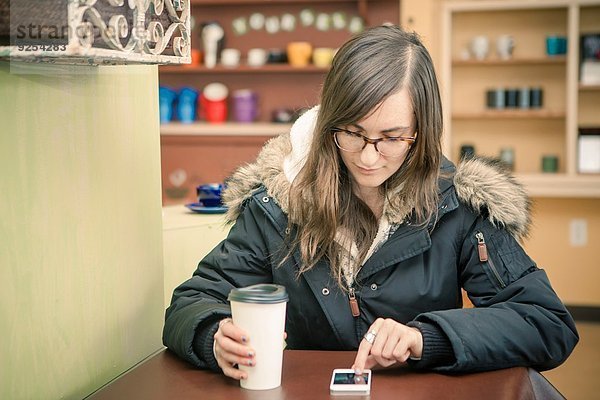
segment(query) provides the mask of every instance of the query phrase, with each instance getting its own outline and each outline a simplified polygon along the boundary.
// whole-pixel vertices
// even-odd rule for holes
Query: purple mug
[[[232,92],[233,109],[234,119],[238,122],[251,122],[255,121],[258,115],[258,97],[256,93],[250,90],[245,89]]]

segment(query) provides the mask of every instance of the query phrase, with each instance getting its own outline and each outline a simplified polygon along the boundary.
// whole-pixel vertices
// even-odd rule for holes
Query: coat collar
[[[497,227],[505,228],[516,237],[520,238],[527,235],[530,224],[530,202],[523,186],[504,170],[498,162],[482,158],[474,158],[461,162],[456,169],[451,162],[444,158],[441,168],[442,176],[439,181],[439,190],[442,202],[449,199],[448,194],[454,189],[459,200],[484,217]],[[260,185],[265,187],[269,196],[275,200],[284,213],[288,213],[288,199],[291,183],[304,164],[310,145],[319,108],[313,108],[298,119],[290,131],[268,141],[259,154],[255,162],[241,167],[227,180],[227,188],[223,195],[224,202],[228,208],[226,218],[228,222],[234,222],[241,211],[244,203]],[[401,188],[397,188],[389,197],[389,202],[386,206],[386,215],[391,223],[401,223],[414,209],[410,199],[403,198]]]

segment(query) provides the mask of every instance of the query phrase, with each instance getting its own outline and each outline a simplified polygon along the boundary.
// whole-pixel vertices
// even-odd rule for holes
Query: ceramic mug
[[[528,87],[524,87],[519,89],[519,97],[518,95],[519,101],[519,108],[526,109],[530,107],[530,88]]]
[[[221,62],[223,66],[230,67],[236,67],[239,65],[241,54],[240,50],[232,48],[225,48],[221,53]]]
[[[170,88],[163,86],[159,86],[159,103],[160,123],[167,123],[171,121],[173,117],[173,104],[177,97],[177,92]]]
[[[460,159],[464,159],[473,158],[475,155],[475,149],[474,145],[469,144],[465,144],[460,147]]]
[[[510,88],[505,90],[505,106],[508,108],[515,108],[519,106],[519,89],[517,88]]]
[[[558,172],[558,156],[554,155],[543,155],[542,158],[542,172],[547,173],[554,173]]]
[[[490,89],[486,91],[486,104],[488,108],[501,109],[505,108],[506,100],[506,95],[505,97],[506,92],[504,88],[498,88],[494,89]]]
[[[246,89],[233,91],[232,96],[233,114],[236,121],[245,123],[252,122],[258,117],[258,96],[256,92]]]
[[[483,35],[479,35],[472,38],[470,45],[470,48],[473,55],[477,60],[483,60],[487,57],[489,50],[489,41],[488,37]]]
[[[296,42],[292,42],[288,43],[287,48],[287,55],[289,64],[295,67],[304,67],[309,64],[312,52],[312,44],[308,42],[300,41]]]
[[[197,104],[199,93],[196,89],[189,87],[185,87],[180,90],[178,97],[178,105],[176,110],[178,119],[183,123],[191,123],[196,120]]]
[[[202,53],[200,50],[196,49],[191,49],[190,54],[191,60],[190,64],[186,64],[183,66],[188,67],[195,67],[201,64],[202,62]]]
[[[248,50],[247,61],[248,65],[254,67],[258,67],[262,66],[267,62],[268,54],[266,50],[262,48],[252,48]]]
[[[288,58],[285,49],[273,48],[268,50],[267,55],[267,63],[286,63],[288,62]]]
[[[567,50],[567,41],[566,37],[557,35],[551,35],[546,37],[546,54],[550,56],[562,55],[566,54]]]
[[[215,123],[221,123],[226,121],[228,112],[227,105],[227,98],[229,93],[227,87],[221,83],[215,82],[207,85],[203,90],[201,98],[201,104],[204,116],[208,122]]]
[[[497,38],[496,45],[496,49],[498,57],[503,60],[507,60],[511,58],[513,53],[514,47],[514,40],[512,36],[505,34],[506,35],[501,35]]]
[[[205,207],[223,207],[221,195],[225,187],[222,183],[210,183],[197,186],[196,190],[199,204],[200,203]]]
[[[312,54],[313,64],[318,67],[323,68],[328,68],[331,64],[333,59],[334,53],[334,48],[319,47],[314,49]]]
[[[533,87],[535,88],[530,88],[529,97],[529,106],[532,108],[542,108],[543,106],[543,88],[539,87]]]

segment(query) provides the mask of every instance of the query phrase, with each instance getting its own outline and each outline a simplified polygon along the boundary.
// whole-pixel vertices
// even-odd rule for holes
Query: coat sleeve
[[[272,274],[265,240],[261,228],[266,222],[264,213],[260,211],[256,201],[250,198],[225,240],[215,247],[199,264],[192,277],[174,290],[170,306],[166,310],[165,323],[163,331],[163,343],[180,357],[198,367],[206,368],[208,364],[193,351],[193,343],[196,332],[217,320],[232,315],[226,298],[232,288],[243,287],[259,283],[272,283]]]
[[[464,240],[459,245],[459,268],[461,281],[475,307],[425,313],[418,316],[417,321],[435,324],[448,336],[456,358],[451,365],[437,366],[436,370],[465,372],[490,370],[518,366],[526,366],[541,370],[551,369],[562,363],[570,354],[578,341],[578,334],[572,318],[552,288],[545,272],[537,267],[515,239],[505,230],[496,228],[486,220],[478,218],[474,224],[465,230]],[[484,253],[479,253],[478,248],[483,246],[484,241],[487,252],[487,261]]]

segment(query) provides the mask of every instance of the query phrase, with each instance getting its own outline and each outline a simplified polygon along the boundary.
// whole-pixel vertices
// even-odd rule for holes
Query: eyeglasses
[[[376,139],[371,139],[357,132],[339,128],[336,128],[331,131],[334,135],[334,140],[338,148],[344,151],[354,153],[360,152],[369,144],[373,144],[377,152],[383,156],[388,157],[402,157],[406,151],[416,140],[416,136],[383,137]]]

